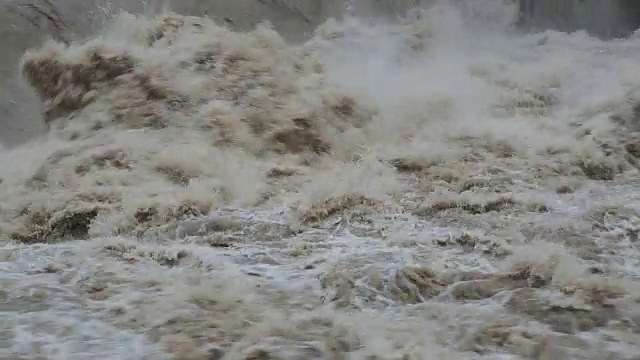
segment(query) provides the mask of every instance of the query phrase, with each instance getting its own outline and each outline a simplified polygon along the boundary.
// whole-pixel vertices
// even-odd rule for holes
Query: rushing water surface
[[[513,10],[502,1],[484,1],[430,2],[401,20],[394,15],[408,5],[390,1],[377,10],[351,4],[344,16],[323,20],[346,9],[345,3],[236,2],[238,8],[210,8],[207,17],[161,13],[143,16],[144,7],[119,14],[115,6],[98,8],[88,18],[75,3],[61,1],[56,12],[44,2],[4,2],[5,9],[23,14],[3,29],[2,139],[6,145],[0,155],[0,359],[640,359],[640,179],[640,41],[637,37],[605,42],[581,33],[522,33],[508,23]],[[174,10],[190,14],[203,13],[207,2],[192,2],[200,7]],[[368,16],[393,13],[384,19]]]

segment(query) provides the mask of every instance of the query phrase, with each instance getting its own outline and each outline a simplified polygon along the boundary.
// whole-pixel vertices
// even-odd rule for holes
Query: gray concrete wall
[[[586,30],[593,35],[606,39],[628,36],[640,26],[640,1],[636,0],[518,0],[520,12],[520,25],[542,29],[554,29],[569,32],[579,30]]]

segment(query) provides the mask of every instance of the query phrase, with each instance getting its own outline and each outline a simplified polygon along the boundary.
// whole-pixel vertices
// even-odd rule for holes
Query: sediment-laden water
[[[484,0],[485,8],[439,4],[389,22],[351,14],[323,22],[329,8],[312,9],[318,17],[308,21],[293,17],[310,28],[306,37],[288,33],[277,20],[241,31],[219,19],[165,12],[158,15],[111,14],[85,39],[50,30],[57,40],[40,41],[40,35],[12,45],[16,71],[6,78],[3,121],[29,136],[3,130],[6,146],[0,155],[0,358],[14,359],[637,359],[640,351],[640,219],[638,167],[640,155],[640,41],[636,38],[605,42],[580,33],[548,32],[527,34],[512,29],[505,17],[513,9]]]

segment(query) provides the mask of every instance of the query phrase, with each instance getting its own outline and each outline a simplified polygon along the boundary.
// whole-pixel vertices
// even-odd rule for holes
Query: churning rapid
[[[50,40],[20,54],[19,72],[40,99],[41,122],[48,130],[0,151],[0,358],[21,359],[638,359],[640,348],[640,180],[640,38],[604,42],[582,33],[521,33],[502,21],[511,9],[487,0],[462,8],[441,3],[391,22],[346,15],[323,23],[303,42],[287,41],[267,22],[245,33],[208,18],[165,13],[153,17],[121,13],[88,38]],[[11,118],[16,128],[23,119]]]

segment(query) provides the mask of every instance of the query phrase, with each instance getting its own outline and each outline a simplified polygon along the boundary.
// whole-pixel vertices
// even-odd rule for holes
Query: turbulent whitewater
[[[389,22],[350,16],[322,23],[302,44],[286,41],[269,22],[242,33],[209,18],[166,12],[151,17],[122,12],[88,38],[47,40],[20,55],[20,75],[38,97],[44,131],[24,143],[0,149],[0,358],[20,359],[637,359],[640,352],[640,180],[640,39],[603,42],[584,33],[521,33],[500,20],[506,8],[463,8],[441,4]]]

